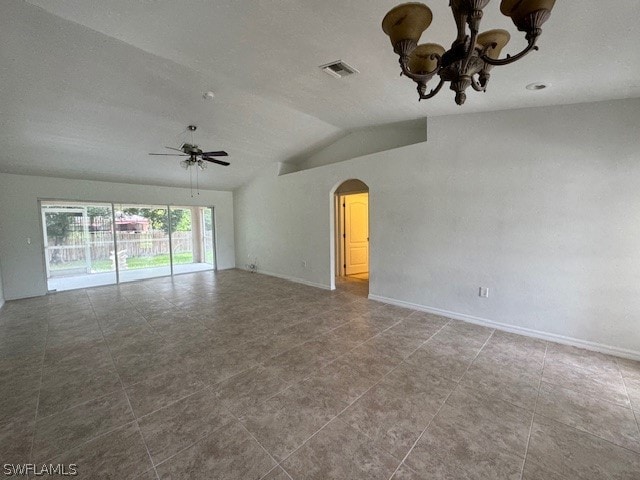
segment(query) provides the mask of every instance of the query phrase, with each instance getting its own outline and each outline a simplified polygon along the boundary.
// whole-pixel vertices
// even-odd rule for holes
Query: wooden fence
[[[154,232],[142,233],[117,232],[116,238],[119,251],[126,251],[127,257],[151,257],[170,253],[168,233],[155,231]],[[83,234],[78,233],[68,236],[61,245],[48,245],[49,259],[52,264],[66,263],[85,260],[87,245]],[[114,250],[113,235],[109,232],[94,232],[89,234],[89,248],[92,260],[109,260]],[[172,232],[172,244],[174,253],[191,252],[193,248],[191,231]]]

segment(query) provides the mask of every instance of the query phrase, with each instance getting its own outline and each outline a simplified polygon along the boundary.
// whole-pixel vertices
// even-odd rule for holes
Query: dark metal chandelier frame
[[[450,82],[450,88],[456,93],[455,100],[458,105],[464,104],[468,86],[479,92],[486,91],[492,67],[507,65],[519,60],[533,50],[538,50],[536,43],[542,32],[541,26],[549,19],[555,0],[502,0],[500,8],[503,14],[510,17],[519,31],[525,32],[527,46],[517,54],[503,58],[498,58],[503,47],[508,43],[510,36],[506,30],[492,30],[482,33],[478,32],[484,9],[490,0],[451,0],[450,5],[457,27],[458,34],[450,49],[446,50],[438,44],[417,45],[421,35],[430,25],[432,18],[431,10],[425,5],[420,3],[406,3],[393,8],[385,17],[382,24],[384,32],[390,36],[394,50],[399,56],[402,74],[416,82],[419,100],[429,99],[438,94],[446,82]],[[427,93],[427,84],[436,74],[440,77],[438,84]]]

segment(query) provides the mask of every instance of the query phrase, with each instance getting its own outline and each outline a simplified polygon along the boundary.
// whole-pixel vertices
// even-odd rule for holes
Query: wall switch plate
[[[488,298],[489,296],[489,288],[487,287],[479,287],[479,296],[483,298]]]

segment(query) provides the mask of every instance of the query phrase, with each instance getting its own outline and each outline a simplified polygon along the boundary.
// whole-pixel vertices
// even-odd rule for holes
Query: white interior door
[[[345,225],[344,229],[345,261],[345,275],[368,273],[369,267],[369,235],[368,202],[368,193],[348,195],[344,197],[344,217]]]

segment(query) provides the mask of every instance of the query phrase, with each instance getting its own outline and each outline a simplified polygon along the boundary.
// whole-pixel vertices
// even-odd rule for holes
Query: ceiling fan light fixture
[[[187,169],[190,167],[190,162],[187,160],[181,160],[179,163],[180,166],[186,170]]]

